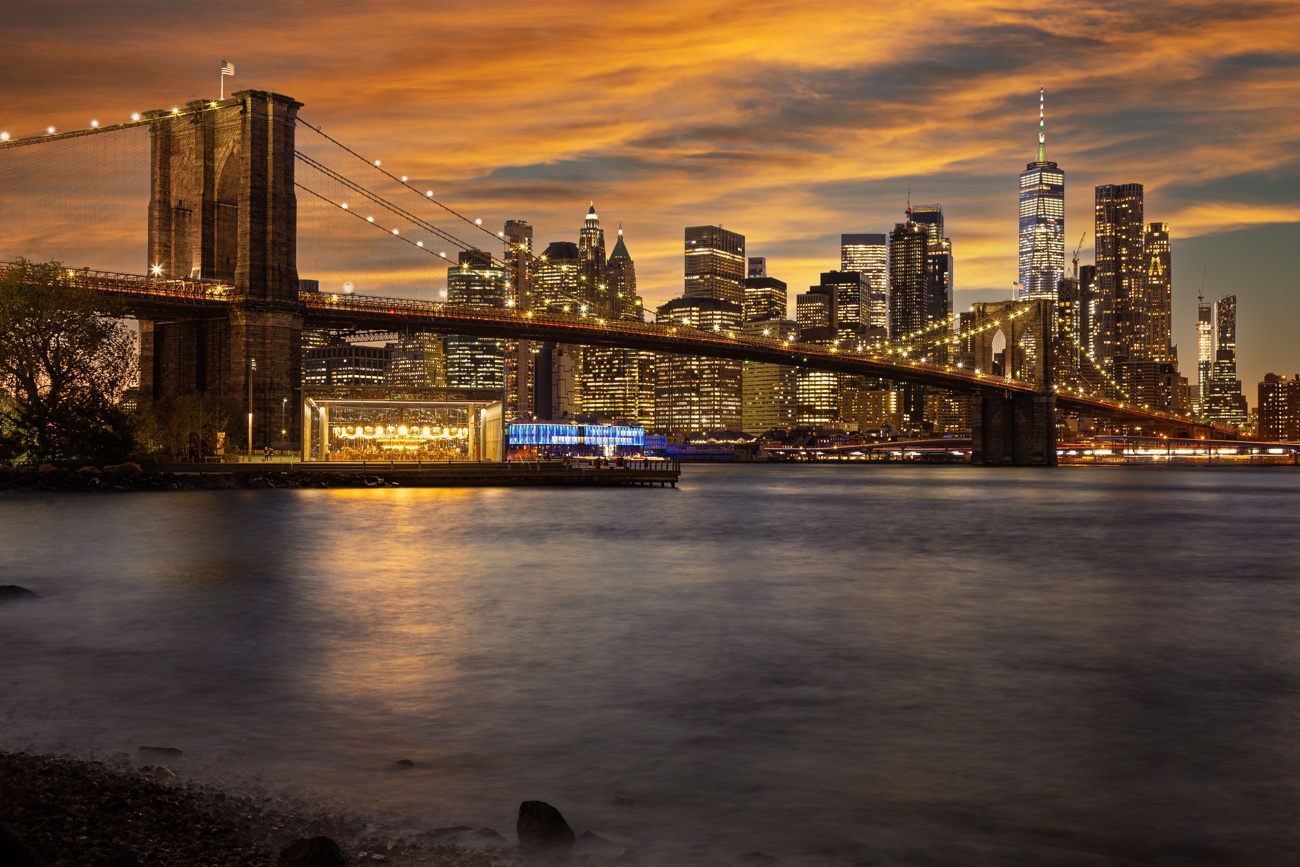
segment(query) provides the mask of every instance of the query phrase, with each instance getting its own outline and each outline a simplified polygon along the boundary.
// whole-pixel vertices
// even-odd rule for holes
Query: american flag
[[[228,61],[222,59],[221,64],[221,74],[233,76],[235,74],[234,65]]]

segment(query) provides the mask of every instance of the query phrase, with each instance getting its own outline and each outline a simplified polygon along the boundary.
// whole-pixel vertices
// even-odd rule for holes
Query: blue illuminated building
[[[643,428],[631,426],[562,424],[554,423],[511,423],[507,429],[507,453],[510,458],[522,459],[542,456],[585,455],[600,455],[607,456],[641,454],[645,446],[645,432]]]

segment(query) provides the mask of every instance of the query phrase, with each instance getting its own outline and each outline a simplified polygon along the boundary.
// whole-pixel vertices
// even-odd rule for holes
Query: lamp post
[[[282,416],[281,423],[282,421],[281,434],[281,445],[283,448],[284,441],[287,434],[286,417],[287,404],[288,398],[284,397],[282,400]]]
[[[250,357],[249,362],[248,385],[248,459],[251,463],[253,452],[253,374],[256,370],[256,363],[255,358]]]

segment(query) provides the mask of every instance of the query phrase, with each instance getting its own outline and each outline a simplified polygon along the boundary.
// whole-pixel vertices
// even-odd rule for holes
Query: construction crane
[[[1087,232],[1086,230],[1081,237],[1080,241],[1073,253],[1072,261],[1073,273],[1073,279],[1077,286],[1079,279],[1079,253],[1083,243],[1086,238]]]

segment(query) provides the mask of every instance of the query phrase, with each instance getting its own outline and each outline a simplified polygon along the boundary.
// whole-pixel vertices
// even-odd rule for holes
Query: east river
[[[714,865],[760,850],[790,865],[939,865],[1300,864],[1300,471],[1276,470],[782,466],[686,467],[680,488],[281,491],[0,497],[0,584],[22,584],[43,598],[0,606],[0,748],[115,757],[147,744],[184,749],[179,774],[228,786],[254,785],[376,815],[396,832],[457,824],[493,826],[510,837],[519,801],[539,798],[559,807],[576,830],[604,829],[632,838],[643,865]]]

